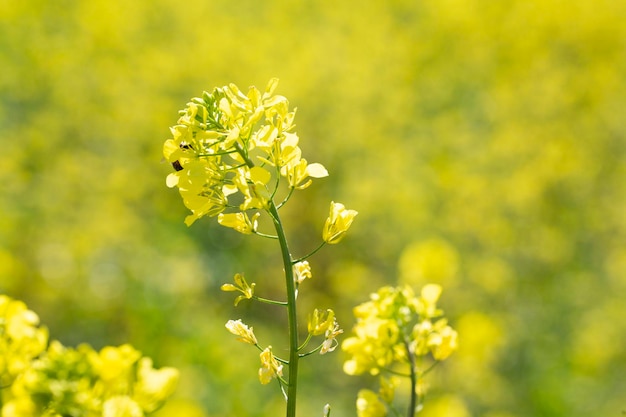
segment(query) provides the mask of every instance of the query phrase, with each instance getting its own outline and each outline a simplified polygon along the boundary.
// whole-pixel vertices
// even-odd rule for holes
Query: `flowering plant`
[[[312,269],[308,259],[324,246],[337,244],[343,239],[358,213],[337,202],[331,202],[328,216],[322,228],[320,244],[303,257],[292,257],[279,211],[297,191],[309,187],[314,179],[329,176],[324,166],[304,160],[294,128],[295,110],[290,110],[288,101],[284,96],[274,94],[278,81],[272,78],[262,94],[256,87],[250,87],[246,95],[234,84],[213,89],[190,101],[171,130],[172,137],[164,141],[163,154],[175,170],[166,177],[168,187],[177,187],[185,205],[191,212],[184,221],[189,226],[202,217],[216,217],[219,224],[247,235],[255,235],[279,241],[284,273],[287,301],[272,300],[258,296],[256,283],[248,283],[243,273],[234,274],[233,282],[222,284],[222,291],[238,293],[234,301],[235,306],[246,299],[285,307],[288,321],[289,357],[282,358],[275,355],[271,345],[260,345],[252,327],[240,319],[227,321],[226,328],[241,342],[252,345],[259,351],[260,365],[257,376],[262,385],[276,380],[285,398],[287,417],[295,417],[299,360],[314,353],[327,354],[338,346],[336,339],[342,332],[333,310],[316,308],[308,315],[306,339],[301,342],[297,311],[298,290],[305,280],[312,278]],[[423,396],[422,378],[432,367],[422,368],[428,355],[436,363],[446,358],[456,348],[456,332],[449,327],[436,306],[441,290],[438,285],[426,285],[418,298],[409,287],[380,289],[370,301],[355,308],[357,323],[354,330],[356,335],[345,340],[342,347],[351,357],[344,366],[345,372],[356,375],[364,372],[399,375],[398,366],[407,365],[412,389],[409,417],[419,409]],[[379,395],[366,389],[360,392],[356,407],[360,416],[384,416],[392,407],[395,379],[382,377]],[[259,225],[261,216],[266,216],[273,226],[273,231],[261,231]],[[309,342],[318,335],[322,340],[313,348],[308,348]],[[330,407],[326,405],[324,415],[330,415]]]
[[[294,131],[295,110],[290,110],[288,100],[283,96],[274,94],[279,80],[271,79],[262,94],[256,87],[250,87],[246,95],[234,84],[214,89],[190,101],[171,130],[172,137],[164,142],[163,154],[175,170],[167,176],[166,182],[169,187],[177,187],[185,205],[191,212],[184,221],[189,226],[203,216],[216,217],[219,224],[247,235],[252,234],[279,241],[283,265],[287,301],[265,299],[256,295],[256,283],[249,284],[242,273],[235,274],[233,282],[222,285],[222,291],[241,293],[235,298],[235,305],[244,300],[251,300],[285,307],[288,321],[289,358],[276,357],[270,345],[261,346],[251,327],[239,320],[228,320],[226,329],[237,336],[239,341],[255,346],[260,352],[259,381],[265,385],[276,379],[286,401],[287,416],[292,417],[296,414],[297,381],[299,360],[314,353],[326,354],[337,347],[336,337],[342,333],[332,310],[315,309],[309,316],[306,340],[300,342],[297,309],[298,290],[305,280],[312,277],[311,266],[307,259],[325,245],[338,243],[345,235],[357,213],[339,203],[331,202],[329,215],[322,230],[320,244],[307,255],[296,258],[292,256],[279,211],[290,199],[295,191],[309,187],[314,179],[328,176],[327,170],[320,163],[309,163],[302,155],[298,136]],[[274,232],[259,231],[259,218],[267,215],[274,227]],[[314,348],[306,347],[315,336],[322,336],[321,342]]]
[[[425,391],[424,376],[438,363],[446,359],[457,347],[457,333],[447,323],[442,311],[435,306],[443,289],[439,285],[429,284],[423,287],[418,297],[409,286],[397,287],[383,287],[370,296],[370,300],[354,308],[354,314],[357,320],[353,330],[354,335],[342,341],[342,349],[351,356],[344,364],[344,371],[351,376],[366,373],[379,376],[380,388],[378,394],[368,389],[361,390],[358,395],[357,410],[359,417],[379,417],[386,416],[390,410],[399,415],[393,404],[395,388],[398,384],[398,378],[404,376],[410,380],[410,403],[408,407],[408,417],[414,416],[422,408]]]

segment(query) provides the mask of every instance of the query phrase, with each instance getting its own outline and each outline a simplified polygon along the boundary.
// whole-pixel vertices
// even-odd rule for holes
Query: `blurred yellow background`
[[[282,415],[283,405],[275,386],[261,386],[257,380],[258,357],[254,349],[236,342],[223,327],[228,318],[241,318],[253,325],[261,343],[273,343],[277,355],[286,345],[283,312],[246,302],[233,309],[232,294],[220,293],[219,286],[241,271],[264,292],[280,294],[282,281],[277,248],[260,238],[239,235],[206,218],[187,228],[182,222],[187,213],[176,191],[164,186],[170,167],[161,162],[161,146],[188,99],[230,82],[263,88],[271,76],[282,79],[277,91],[298,108],[296,124],[305,158],[324,164],[332,175],[295,196],[284,210],[294,253],[303,254],[316,245],[331,199],[360,212],[347,239],[311,258],[314,279],[301,290],[302,315],[311,307],[334,308],[344,330],[352,326],[351,308],[384,284],[438,282],[445,287],[440,303],[460,335],[460,350],[432,374],[424,416],[549,417],[618,416],[626,409],[626,29],[626,2],[573,0],[458,0],[331,2],[188,0],[0,1],[0,292],[25,300],[65,345],[86,341],[98,347],[129,342],[161,365],[178,366],[183,374],[177,396],[159,415],[193,417]],[[303,361],[299,405],[300,415],[320,415],[325,402],[333,404],[333,416],[353,416],[357,390],[372,381],[341,375],[342,352]]]

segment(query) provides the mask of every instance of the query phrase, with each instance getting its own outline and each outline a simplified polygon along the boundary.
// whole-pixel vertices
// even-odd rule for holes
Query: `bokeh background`
[[[294,252],[303,254],[316,245],[331,199],[360,212],[348,237],[338,246],[327,248],[311,259],[314,277],[300,292],[303,316],[314,306],[334,308],[344,329],[352,326],[351,309],[381,285],[439,283],[444,287],[441,305],[460,334],[460,350],[433,373],[424,416],[548,417],[619,416],[626,404],[626,2],[606,0],[436,0],[348,1],[102,0],[2,0],[0,8],[0,292],[25,300],[58,339],[71,346],[85,341],[97,347],[130,342],[160,365],[174,365],[183,372],[177,396],[159,415],[197,417],[282,415],[283,405],[275,385],[262,386],[257,382],[258,355],[223,329],[229,318],[242,318],[279,354],[286,346],[283,312],[248,303],[232,307],[233,296],[218,289],[240,271],[265,294],[279,297],[282,283],[277,247],[260,238],[242,236],[205,218],[188,228],[182,222],[187,213],[176,191],[164,186],[170,167],[161,162],[161,146],[188,99],[226,83],[263,88],[270,77],[280,77],[279,90],[298,109],[297,128],[306,159],[323,163],[332,174],[296,196],[283,211]],[[342,352],[303,361],[299,407],[302,415],[320,415],[324,403],[331,402],[334,416],[353,416],[357,390],[375,381],[341,374]]]

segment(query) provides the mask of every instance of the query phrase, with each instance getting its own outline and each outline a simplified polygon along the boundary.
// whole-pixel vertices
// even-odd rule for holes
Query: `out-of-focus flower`
[[[422,288],[421,292],[421,296],[418,302],[418,313],[425,317],[429,318],[438,316],[442,314],[441,310],[437,310],[436,304],[442,292],[441,286],[436,284],[427,284]]]
[[[399,338],[399,332],[397,324],[392,320],[374,317],[357,322],[354,328],[355,336],[345,339],[342,344],[342,349],[352,357],[344,363],[344,371],[351,375],[356,375],[368,372],[373,375],[377,375],[381,369],[387,367],[396,360],[403,357],[402,350],[402,344]]]
[[[366,389],[359,390],[357,401],[356,400],[357,416],[360,417],[383,417],[387,415],[387,409],[384,403],[380,399],[376,393],[370,390]]]
[[[249,327],[245,324],[240,320],[229,320],[225,326],[233,335],[240,336],[236,339],[242,342],[254,345],[258,344],[257,340],[253,332],[253,328]]]
[[[126,392],[131,388],[132,384],[131,376],[135,371],[135,365],[141,357],[141,353],[131,346],[127,344],[118,347],[106,346],[98,352],[89,351],[89,360],[95,372],[99,377],[99,382],[102,386],[102,390],[108,394]]]
[[[261,352],[260,356],[261,362],[261,367],[259,370],[259,377],[261,384],[268,384],[273,378],[277,378],[282,377],[283,365],[278,362],[275,358],[271,350],[271,345]]]
[[[458,347],[458,341],[457,343],[458,336],[457,332],[449,326],[445,325],[445,326],[428,336],[428,344],[431,350],[434,359],[441,361],[449,357]],[[445,323],[445,319],[440,321]]]
[[[331,202],[330,207],[330,213],[325,223],[322,236],[324,241],[329,244],[335,244],[340,242],[351,225],[358,212],[354,210],[347,210],[344,205],[340,203]]]
[[[0,295],[0,384],[7,385],[21,372],[29,368],[32,360],[45,350],[48,340],[48,330],[44,327],[39,327],[39,319],[36,313],[28,309],[22,301],[15,300],[5,295]]]
[[[137,402],[127,395],[120,395],[118,396],[113,396],[105,401],[102,408],[102,417],[144,417],[144,412]]]
[[[106,346],[98,352],[85,343],[75,348],[67,348],[57,341],[52,341],[46,349],[47,335],[46,329],[38,328],[38,317],[24,305],[5,296],[0,296],[0,362],[4,387],[11,386],[3,395],[2,417],[57,417],[61,416],[92,417],[141,417],[157,408],[172,394],[178,380],[178,371],[173,368],[153,369],[151,360],[129,345],[116,347]],[[13,354],[20,352],[23,366],[13,367]],[[15,349],[21,343],[29,349]],[[6,369],[19,371],[13,375]]]
[[[442,291],[439,285],[429,284],[423,287],[418,297],[409,286],[393,287],[385,286],[370,296],[370,300],[355,307],[354,312],[357,321],[353,329],[353,335],[344,340],[341,348],[351,356],[344,364],[344,372],[351,375],[356,375],[368,372],[374,375],[378,374],[383,370],[390,370],[398,366],[408,367],[410,372],[417,378],[417,386],[424,387],[418,363],[423,363],[429,357],[429,362],[446,360],[457,347],[457,333],[449,326],[444,318],[434,319],[444,314],[436,305]],[[394,383],[382,378],[380,396],[389,403],[393,400]],[[371,400],[362,402],[365,411],[371,408],[368,404],[376,404],[371,394],[363,394]],[[376,412],[381,410],[374,405],[372,409]]]
[[[140,407],[147,412],[152,412],[162,405],[168,397],[172,395],[177,385],[179,377],[179,371],[171,367],[165,367],[158,369],[154,369],[152,359],[145,357],[140,359],[137,369],[137,379],[134,385],[133,394],[133,398]]]
[[[395,390],[398,385],[399,381],[397,377],[393,377],[389,378],[381,376],[379,379],[379,383],[380,387],[379,392],[380,398],[385,402],[389,404],[392,403],[395,396]]]
[[[76,415],[77,410],[81,410],[85,413],[97,411],[103,394],[101,390],[96,390],[93,383],[99,379],[91,364],[88,356],[95,352],[88,345],[81,345],[76,349],[66,348],[57,341],[53,341],[45,352],[38,358],[33,361],[29,369],[19,375],[11,387],[12,397],[5,406],[9,416],[15,410],[34,410],[34,416]]]

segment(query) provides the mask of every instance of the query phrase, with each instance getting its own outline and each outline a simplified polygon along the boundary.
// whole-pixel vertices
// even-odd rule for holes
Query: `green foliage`
[[[511,1],[468,0],[364,2],[356,11],[353,2],[220,1],[60,1],[0,2],[0,254],[0,291],[27,302],[65,345],[86,341],[97,347],[129,341],[159,362],[182,368],[179,396],[165,415],[269,415],[280,413],[280,402],[269,401],[257,381],[232,380],[232,374],[248,375],[258,367],[257,358],[245,360],[247,348],[220,339],[233,300],[218,287],[237,271],[246,270],[246,277],[280,276],[272,250],[206,221],[189,229],[180,221],[186,214],[175,192],[168,193],[162,179],[171,168],[162,163],[160,146],[181,103],[201,90],[231,82],[261,84],[274,75],[282,78],[281,90],[299,105],[298,126],[304,152],[325,165],[334,180],[307,190],[307,197],[284,211],[286,225],[296,224],[293,251],[310,247],[309,232],[320,228],[318,214],[328,208],[315,195],[337,198],[361,214],[350,235],[331,256],[320,251],[311,285],[312,304],[332,307],[339,321],[348,329],[352,307],[395,276],[416,288],[433,281],[445,287],[445,309],[462,342],[449,364],[438,368],[424,415],[557,416],[616,415],[623,410],[625,329],[623,293],[626,288],[626,171],[624,52],[626,6],[620,1],[551,0]],[[326,377],[342,365],[338,355],[301,374],[312,388],[301,404],[303,414],[319,414],[318,397],[333,402],[333,415],[352,415],[360,380],[344,376]],[[283,319],[241,302],[242,318]],[[280,298],[281,281],[266,290]]]

